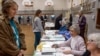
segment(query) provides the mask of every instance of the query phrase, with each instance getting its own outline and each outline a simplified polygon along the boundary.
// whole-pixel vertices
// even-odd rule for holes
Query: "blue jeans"
[[[34,47],[36,51],[37,45],[39,45],[41,37],[41,32],[34,32],[35,36],[35,42]]]

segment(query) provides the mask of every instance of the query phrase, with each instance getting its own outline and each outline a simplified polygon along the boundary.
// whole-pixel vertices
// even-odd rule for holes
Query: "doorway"
[[[96,26],[97,29],[100,29],[100,7],[97,11],[97,15]]]

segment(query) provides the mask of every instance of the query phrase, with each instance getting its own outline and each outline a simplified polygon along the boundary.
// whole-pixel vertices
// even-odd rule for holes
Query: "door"
[[[98,29],[100,29],[100,9],[98,9],[97,16],[96,27]]]

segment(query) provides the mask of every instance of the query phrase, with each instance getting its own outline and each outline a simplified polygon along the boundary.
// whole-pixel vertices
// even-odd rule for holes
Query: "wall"
[[[98,3],[98,8],[100,8],[100,0]]]
[[[78,1],[74,0],[73,1],[72,5],[73,7],[78,5],[81,4],[81,0],[76,0]],[[67,3],[67,8],[70,9],[71,7],[71,0],[65,0],[67,1],[66,5]]]
[[[31,8],[27,8],[22,5],[22,1],[24,0],[14,0],[18,3],[19,7],[19,10],[37,10],[38,9],[45,10],[45,5],[44,4],[46,0],[30,0],[33,1],[34,6]],[[66,9],[65,5],[66,7],[66,2],[65,1],[67,0],[53,0],[54,4],[54,10],[65,10]]]
[[[87,18],[88,30],[88,34],[96,32],[100,32],[100,30],[96,29],[96,23],[95,25],[96,21],[96,17],[94,20],[93,16],[96,14],[94,13],[90,14],[85,14],[86,20]],[[78,22],[79,17],[78,19],[78,17],[74,17],[74,18],[73,22],[74,20],[73,24],[79,23]]]
[[[89,14],[85,14],[86,20],[87,18],[88,30],[88,34],[96,32],[99,32],[100,34],[100,30],[98,29],[96,29],[96,25],[97,15],[97,8],[99,8],[100,8],[100,7],[98,7],[99,5],[98,6],[98,1],[96,1],[96,5],[94,6],[97,6],[93,9],[93,13]],[[74,21],[73,19],[74,22],[72,23],[77,23],[78,21],[78,17],[74,16]],[[95,16],[94,18],[92,17]]]
[[[100,30],[98,29],[96,29],[96,22],[97,18],[96,20],[97,12],[97,8],[100,8],[100,1],[98,4],[98,0],[88,0],[91,2],[96,1],[95,7],[92,11],[94,12],[90,14],[85,14],[85,15],[87,19],[88,29],[88,34],[95,32],[100,32]],[[73,17],[73,24],[76,23],[78,23],[78,17],[74,16]],[[69,3],[68,7],[69,6],[68,8],[70,8],[70,2],[67,2],[67,5]],[[93,18],[93,14],[95,17],[96,18]],[[70,0],[65,0],[68,1]],[[87,0],[83,0],[85,1]],[[75,3],[75,2],[74,1],[74,3]]]
[[[67,7],[66,5],[67,9],[69,9],[71,8],[71,1],[70,0],[66,0],[66,3]]]

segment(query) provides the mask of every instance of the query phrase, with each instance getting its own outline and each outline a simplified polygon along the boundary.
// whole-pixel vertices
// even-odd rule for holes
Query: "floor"
[[[32,26],[30,25],[20,25],[23,33],[25,34],[25,38],[27,49],[25,52],[25,56],[32,56],[34,51],[34,35],[32,31]]]

